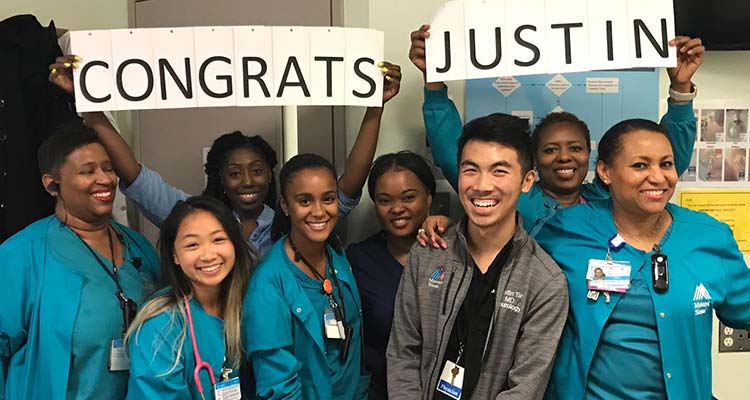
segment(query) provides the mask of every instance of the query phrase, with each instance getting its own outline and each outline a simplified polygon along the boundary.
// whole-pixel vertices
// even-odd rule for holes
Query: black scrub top
[[[359,291],[362,303],[364,339],[364,359],[365,369],[372,374],[372,379],[368,394],[369,400],[376,400],[387,399],[386,362],[386,353],[393,316],[396,295],[404,268],[390,253],[386,245],[385,234],[381,231],[360,242],[349,247],[347,253]]]

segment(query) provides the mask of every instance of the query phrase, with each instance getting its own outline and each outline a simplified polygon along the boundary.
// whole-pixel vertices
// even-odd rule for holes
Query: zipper
[[[436,353],[436,357],[439,357],[438,363],[433,366],[428,383],[431,383],[436,370],[443,367],[439,364],[442,360],[442,356],[444,356],[444,351],[441,356],[442,343],[445,337],[445,332],[447,325],[446,323],[442,328]],[[446,308],[448,300],[448,296],[450,289],[453,277],[457,268],[458,267],[454,266],[446,288],[444,300],[442,316],[445,316]],[[459,286],[456,295],[457,297],[466,273],[466,265],[464,265],[463,273],[459,282]],[[429,397],[434,392],[434,388],[430,392],[429,388],[424,394]],[[450,313],[447,317],[448,320],[453,313],[454,307],[451,307]],[[455,296],[454,301],[451,305],[455,305]]]
[[[449,279],[446,288],[443,302],[443,306],[441,315],[445,316],[447,306],[448,298],[452,281],[453,277],[455,273],[455,266],[454,269],[450,274]]]

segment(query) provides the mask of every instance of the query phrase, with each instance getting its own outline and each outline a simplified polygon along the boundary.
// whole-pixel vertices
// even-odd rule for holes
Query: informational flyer
[[[714,101],[697,105],[694,111],[697,121],[697,138],[689,168],[681,177],[681,182],[690,182],[689,186],[696,187],[747,188],[748,176],[748,162],[750,150],[750,135],[748,131],[748,120],[750,112],[750,107],[746,104],[738,104],[720,101]]]
[[[728,224],[731,228],[741,251],[747,254],[750,250],[750,190],[731,190],[717,189],[711,190],[707,189],[705,190],[683,190],[679,192],[679,204],[684,207],[697,211],[704,212],[719,220]]]

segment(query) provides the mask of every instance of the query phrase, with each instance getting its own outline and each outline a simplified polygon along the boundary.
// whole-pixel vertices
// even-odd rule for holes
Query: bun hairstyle
[[[326,159],[316,154],[304,153],[295,156],[285,163],[280,172],[279,177],[281,199],[285,199],[287,192],[287,186],[297,173],[304,170],[311,169],[320,169],[325,171],[330,174],[335,181],[338,179],[333,165]],[[291,220],[282,210],[279,199],[274,217],[272,225],[272,239],[275,241],[285,235],[289,235],[291,228]],[[343,247],[341,240],[333,233],[326,242],[340,254]]]
[[[415,174],[426,189],[429,195],[434,195],[436,191],[436,183],[430,166],[424,158],[408,150],[404,150],[396,153],[385,154],[377,158],[372,164],[368,178],[368,190],[370,198],[374,201],[374,197],[377,183],[381,176],[391,170],[401,171],[407,170]]]
[[[599,142],[598,149],[598,155],[597,162],[600,161],[607,165],[611,165],[614,158],[622,149],[623,145],[623,137],[628,133],[641,130],[658,133],[667,136],[665,127],[652,121],[644,119],[629,119],[620,122],[611,127],[603,136]],[[597,172],[596,179],[601,180]]]
[[[202,194],[206,196],[210,196],[220,200],[225,204],[231,208],[231,205],[225,193],[223,183],[223,178],[222,174],[231,153],[235,150],[241,148],[247,148],[259,154],[264,160],[272,171],[278,163],[276,152],[261,136],[257,135],[251,137],[243,134],[239,130],[219,136],[213,143],[207,155],[207,160],[205,166],[205,172],[207,176],[207,182],[206,187]],[[276,203],[276,186],[273,171],[270,180],[268,193],[264,201],[267,206],[274,207]]]

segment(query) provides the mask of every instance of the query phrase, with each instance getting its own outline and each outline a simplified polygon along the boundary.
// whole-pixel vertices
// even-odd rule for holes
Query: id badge
[[[130,363],[128,351],[123,338],[115,339],[111,341],[109,356],[109,371],[125,371],[129,370]]]
[[[464,375],[464,368],[448,360],[445,365],[440,376],[436,390],[444,394],[453,399],[457,400],[461,398]]]
[[[625,293],[630,287],[630,280],[631,266],[629,262],[625,261],[614,261],[590,259],[586,276],[588,284],[588,289],[591,290],[609,292],[616,292]]]
[[[216,383],[214,388],[215,400],[241,400],[241,391],[239,378],[236,377],[231,379],[224,381]]]
[[[325,310],[324,315],[324,322],[325,334],[327,339],[346,339],[346,334],[342,322],[337,320],[336,316],[333,310],[329,308]]]

